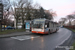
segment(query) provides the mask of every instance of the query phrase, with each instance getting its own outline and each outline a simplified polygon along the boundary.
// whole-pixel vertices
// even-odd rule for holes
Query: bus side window
[[[44,23],[46,24],[44,25],[47,25],[47,28],[49,28],[49,22],[48,21]]]
[[[51,23],[49,21],[49,29],[51,27]]]
[[[55,24],[54,22],[54,26],[55,28]]]
[[[57,25],[54,26],[57,27]]]
[[[52,29],[54,27],[54,23],[52,23]]]
[[[53,22],[52,24],[52,29],[53,27]]]
[[[52,27],[52,22],[50,25],[51,29]]]
[[[54,27],[56,27],[56,24],[54,24]]]
[[[45,21],[45,28],[47,28],[47,23]]]
[[[47,28],[49,28],[49,21],[47,24]]]
[[[54,28],[54,24],[53,22],[53,26]]]

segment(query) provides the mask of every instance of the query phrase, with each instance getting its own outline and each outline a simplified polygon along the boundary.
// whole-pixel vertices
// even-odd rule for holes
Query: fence
[[[63,26],[67,28],[75,29],[75,25],[70,25],[72,26]]]

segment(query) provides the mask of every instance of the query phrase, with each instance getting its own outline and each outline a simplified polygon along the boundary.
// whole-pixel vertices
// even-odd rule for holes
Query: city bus
[[[31,32],[34,33],[45,34],[49,34],[55,32],[57,32],[59,28],[58,29],[58,24],[57,23],[44,18],[39,18],[41,19],[34,19],[32,25]]]

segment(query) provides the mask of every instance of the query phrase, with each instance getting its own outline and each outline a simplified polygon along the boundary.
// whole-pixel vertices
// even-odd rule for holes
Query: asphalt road
[[[56,33],[55,33],[48,35],[32,34],[33,33],[26,35],[13,37],[4,38],[0,38],[0,50],[54,50],[54,48],[60,44],[67,38],[68,38],[68,37],[71,33],[72,32],[64,28],[60,28],[58,32]]]

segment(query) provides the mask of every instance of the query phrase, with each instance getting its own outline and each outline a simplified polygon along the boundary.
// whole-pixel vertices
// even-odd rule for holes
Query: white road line
[[[10,38],[22,41],[34,38],[37,38],[41,36],[17,36],[15,37],[10,37]]]
[[[70,35],[68,33],[68,37],[55,47],[56,49],[58,46],[58,48],[63,47],[59,45],[61,45],[67,40],[71,37],[70,36],[72,36],[70,32]],[[64,48],[67,50],[70,48]],[[60,46],[61,47],[59,47],[59,46]]]

